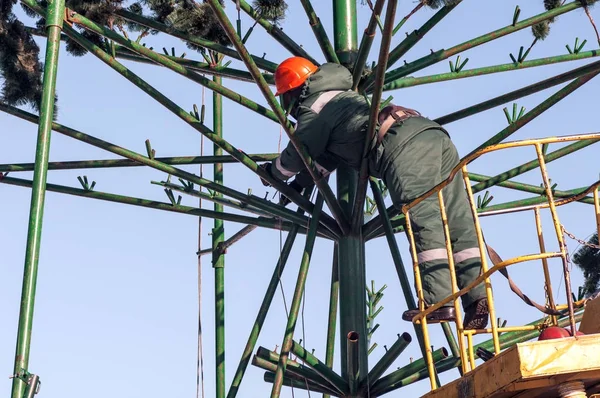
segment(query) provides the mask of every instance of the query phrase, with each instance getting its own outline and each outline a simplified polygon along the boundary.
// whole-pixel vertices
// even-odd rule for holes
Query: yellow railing
[[[548,176],[542,145],[546,144],[585,140],[600,140],[600,133],[524,140],[498,144],[484,148],[462,159],[458,165],[453,169],[448,178],[411,202],[403,206],[402,211],[406,218],[406,230],[410,243],[420,313],[413,318],[413,322],[421,324],[426,349],[426,358],[432,390],[436,388],[434,366],[426,315],[453,301],[456,317],[456,326],[459,343],[462,371],[466,372],[475,368],[475,355],[473,351],[473,334],[491,333],[496,354],[500,353],[499,333],[513,331],[523,331],[535,329],[535,325],[508,327],[498,327],[490,276],[501,269],[514,264],[541,259],[544,273],[545,287],[548,299],[547,307],[554,310],[568,309],[571,327],[575,326],[574,307],[581,306],[582,302],[573,303],[568,266],[568,254],[565,242],[563,227],[559,220],[556,207],[578,200],[593,192],[597,229],[600,234],[600,207],[598,191],[600,181],[596,182],[585,191],[575,196],[555,201]],[[526,146],[534,146],[539,163],[547,202],[541,204],[506,210],[499,210],[480,215],[478,213],[467,171],[467,164],[487,153],[505,149]],[[427,198],[437,193],[443,227],[452,287],[452,294],[439,302],[425,308],[419,264],[417,258],[415,240],[410,220],[410,210]],[[442,189],[454,179],[460,170],[462,173],[474,222],[481,258],[482,271],[480,276],[463,289],[458,291],[454,260],[446,211]],[[486,246],[478,217],[485,215],[501,214],[527,210],[534,210],[540,253],[525,255],[502,261],[489,268],[486,253]],[[485,283],[491,328],[477,330],[464,330],[459,298],[481,282]],[[562,258],[567,305],[556,305],[554,299],[547,258]],[[560,251],[556,252],[546,252],[539,211],[549,207]],[[556,316],[550,316],[551,323],[557,324]]]

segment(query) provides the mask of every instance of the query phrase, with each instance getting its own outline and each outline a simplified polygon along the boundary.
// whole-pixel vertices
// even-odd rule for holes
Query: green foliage
[[[281,21],[285,18],[285,13],[288,6],[284,0],[254,0],[253,7],[258,13],[261,17],[275,24]]]
[[[582,270],[585,279],[583,289],[583,293],[585,297],[588,297],[600,288],[600,250],[587,246],[582,246],[572,257],[573,262]],[[587,242],[593,245],[598,245],[598,236],[596,232]]]
[[[543,40],[549,35],[550,29],[550,22],[548,21],[543,21],[539,23],[532,26],[532,32],[535,39],[539,40]]]

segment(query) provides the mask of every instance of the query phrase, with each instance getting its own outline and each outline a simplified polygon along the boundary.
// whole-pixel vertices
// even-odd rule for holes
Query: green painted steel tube
[[[194,183],[241,201],[243,203],[247,203],[278,217],[304,225],[306,225],[308,218],[300,216],[292,211],[272,203],[254,195],[249,195],[213,182],[169,165],[168,165],[105,141],[99,139],[57,123],[52,123],[53,130],[60,133],[78,140],[103,149],[118,155],[125,157],[153,168]],[[11,106],[0,104],[0,109],[30,122],[36,123],[38,118],[34,115]]]
[[[347,356],[346,354],[347,366],[346,364],[348,382],[349,388],[349,392],[350,396],[357,394],[359,383],[359,355],[358,351],[359,345],[359,333],[352,331],[346,335],[347,341]]]
[[[582,7],[582,2],[575,1],[570,3],[521,21],[493,31],[450,48],[450,49],[438,51],[406,64],[386,74],[385,82],[386,84],[399,78],[403,77],[420,70],[467,50],[478,46],[539,23],[556,17]]]
[[[245,0],[231,0],[235,2],[239,2],[240,8],[256,21],[278,42],[293,55],[303,57],[308,59],[316,65],[319,63],[305,50],[287,35],[279,28],[259,15]]]
[[[327,61],[330,62],[339,63],[339,60],[331,43],[323,25],[318,17],[315,12],[310,0],[300,0],[301,3],[308,17],[310,26],[314,33],[318,43]]]
[[[291,370],[295,373],[307,378],[334,391],[337,394],[342,394],[342,391],[337,390],[334,384],[333,384],[323,377],[316,371],[295,361],[288,359],[287,364],[286,373]],[[259,347],[256,356],[269,361],[276,365],[278,364],[280,355],[263,347]]]
[[[319,392],[327,394],[333,394],[331,390],[323,389],[313,383],[303,380],[304,381],[296,380],[292,379],[288,377],[284,377],[282,381],[283,385],[314,392]],[[265,372],[264,377],[264,381],[272,383],[276,380],[276,376],[273,372]],[[333,396],[339,396],[338,394]]]
[[[315,210],[310,222],[303,255],[298,274],[296,286],[291,304],[287,323],[281,348],[280,360],[277,368],[276,377],[271,394],[271,398],[276,398],[280,396],[282,384],[282,380],[286,369],[288,357],[293,345],[293,337],[303,295],[315,241],[317,228],[323,203],[323,196],[319,194],[316,199]]]
[[[350,67],[355,63],[358,45],[356,2],[355,0],[333,0],[334,36],[334,44],[338,58],[343,65]]]
[[[212,90],[245,107],[273,121],[278,122],[277,118],[271,110],[223,86],[221,80],[217,81],[209,79],[196,72],[190,70],[174,60],[164,55],[158,53],[132,40],[128,39],[112,30],[97,24],[80,14],[73,11],[69,11],[69,15],[70,21],[92,32],[107,38],[121,44],[126,48],[151,60],[199,84]],[[35,0],[23,0],[23,3],[40,13],[44,9],[36,5]]]
[[[144,164],[127,159],[104,159],[100,160],[65,161],[57,162],[48,162],[48,170],[63,170],[86,169],[109,168],[134,167],[145,166]],[[221,163],[239,163],[238,160],[229,155],[222,156],[193,156],[171,157],[156,157],[155,160],[170,165],[191,165]],[[35,163],[20,163],[18,164],[0,164],[0,172],[17,172],[34,171]],[[276,153],[272,154],[250,154],[247,156],[255,162],[264,161],[270,161],[275,159],[280,155]]]
[[[162,32],[207,49],[209,49],[236,59],[241,60],[240,56],[235,50],[197,36],[193,36],[148,18],[131,12],[124,9],[116,10],[116,14],[128,20],[158,31]],[[277,67],[276,63],[268,61],[261,57],[250,55],[260,68],[270,72],[274,73]]]
[[[102,200],[111,202],[131,205],[153,209],[210,218],[220,218],[226,221],[236,222],[244,224],[255,225],[262,227],[278,230],[291,230],[295,224],[290,222],[271,219],[260,217],[256,218],[230,213],[223,212],[219,213],[208,210],[162,202],[101,192],[96,191],[92,191],[53,184],[47,184],[46,189],[48,191],[82,197]],[[31,188],[34,183],[30,180],[21,179],[10,177],[5,177],[0,179],[0,183]]]
[[[281,251],[281,253],[272,275],[264,297],[249,336],[231,385],[226,398],[235,398],[237,394],[246,370],[264,323],[273,299],[276,293],[281,274],[283,273],[298,232],[298,225],[294,225],[287,236]],[[308,189],[305,195],[309,198],[313,189]],[[298,214],[303,214],[303,209],[297,209]]]
[[[378,61],[378,66],[375,73],[375,89],[371,99],[371,105],[369,115],[369,121],[364,146],[363,154],[360,168],[351,220],[351,227],[355,233],[359,231],[364,223],[364,206],[369,175],[369,159],[368,154],[375,136],[378,125],[378,117],[381,103],[382,85],[388,58],[396,12],[397,1],[388,1],[387,5],[383,32]]]
[[[337,243],[334,243],[333,257],[329,307],[328,318],[328,324],[326,342],[326,354],[325,365],[331,369],[333,369],[335,346],[335,342],[337,321],[339,294],[339,284],[338,261],[338,247]],[[324,395],[323,398],[329,398],[329,395]]]
[[[600,50],[599,49],[577,53],[548,57],[522,62],[517,64],[513,63],[497,65],[466,70],[458,72],[451,72],[419,77],[404,77],[384,85],[383,90],[386,91],[426,84],[486,75],[491,74],[542,66],[596,57],[600,55]]]
[[[378,23],[378,19],[382,12],[385,0],[377,0],[375,4],[367,27],[362,37],[360,45],[354,65],[353,70],[353,90],[356,90],[361,81],[361,77],[365,68],[375,35]]]
[[[341,391],[345,394],[347,394],[349,390],[348,385],[344,379],[328,367],[312,354],[307,351],[299,344],[294,341],[291,350],[294,354],[308,365],[324,378],[334,385],[337,390]]]
[[[378,380],[408,346],[412,340],[411,336],[407,333],[403,333],[402,335],[398,335],[398,339],[394,343],[385,353],[381,358],[378,363],[374,366],[368,374],[367,380],[369,381],[369,389]]]
[[[499,143],[514,133],[522,127],[537,117],[589,81],[594,77],[600,73],[600,68],[596,71],[580,77],[570,83],[564,87],[527,113],[504,129],[480,145],[464,157],[468,157],[470,156],[479,150],[489,146],[494,145]]]
[[[208,128],[153,87],[140,78],[125,67],[100,48],[86,39],[69,26],[65,26],[65,32],[74,40],[133,83],[191,126],[212,141],[217,144],[251,170],[262,178],[267,181],[295,203],[307,211],[312,211],[314,205],[285,183],[273,177],[262,169],[245,154],[214,133]],[[323,214],[323,222],[328,228],[332,228],[334,232],[338,229],[327,214]],[[29,2],[33,0],[23,0]]]
[[[539,161],[536,157],[536,159],[521,165],[499,174],[483,182],[481,182],[472,186],[473,193],[476,193],[497,184],[508,180],[521,174],[539,167]],[[545,164],[553,161],[597,142],[599,140],[581,140],[568,145],[555,151],[549,153],[544,156]]]
[[[400,382],[407,377],[412,375],[420,371],[427,369],[427,364],[425,360],[421,358],[393,372],[378,380],[373,386],[369,392],[374,396],[379,396],[381,391]],[[437,350],[433,351],[432,355],[434,364],[449,356],[445,347]]]
[[[215,287],[215,360],[216,394],[216,398],[224,398],[226,393],[225,380],[225,307],[224,298],[225,300],[225,255],[222,251],[218,250],[219,245],[225,240],[224,225],[223,220],[215,219],[212,231],[212,248],[213,246],[212,264],[215,271],[215,277],[214,281]],[[223,136],[223,103],[222,96],[216,92],[213,95],[213,129],[216,136],[222,138]],[[222,163],[215,163],[213,167],[213,179],[216,184],[223,185],[224,180]],[[222,156],[223,152],[222,148],[215,143],[213,146],[213,156]],[[214,211],[218,213],[223,212],[223,205],[216,203],[214,205]],[[216,84],[221,85],[223,78],[215,76],[213,79]],[[216,196],[222,196],[222,193],[215,193]]]
[[[65,4],[65,0],[50,0],[48,10],[45,16],[48,35],[46,43],[46,50],[43,81],[43,89],[41,101],[35,159],[35,167],[32,188],[22,288],[14,364],[14,376],[28,369],[30,352],[39,259],[42,231],[49,155],[52,126],[52,122],[54,118],[55,93],[58,65],[61,33]],[[26,385],[20,378],[14,377],[12,387],[12,398],[22,398]]]
[[[279,119],[280,123],[286,132],[290,141],[298,153],[332,213],[342,232],[346,233],[349,229],[349,225],[343,214],[339,205],[330,187],[327,182],[315,168],[313,161],[299,139],[294,135],[294,131],[282,108],[268,86],[246,48],[242,42],[224,11],[218,0],[208,0],[208,3],[215,13],[227,35],[242,58],[268,103]],[[298,197],[303,198],[291,188],[285,186],[286,190],[280,189],[279,185],[273,184],[293,202],[300,205]],[[308,212],[313,212],[309,207],[302,206]],[[288,191],[292,192],[292,196],[288,196]],[[327,213],[320,216],[327,218]]]
[[[532,94],[563,83],[596,71],[600,69],[600,61],[594,62],[553,77],[544,80],[525,87],[474,105],[441,117],[435,119],[436,122],[443,125],[456,121],[493,108],[503,104]]]

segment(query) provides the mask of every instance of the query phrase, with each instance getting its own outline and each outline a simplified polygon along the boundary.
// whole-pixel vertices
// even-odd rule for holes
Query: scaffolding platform
[[[460,378],[425,395],[421,398],[534,398],[559,397],[558,386],[565,382],[581,380],[585,383],[588,397],[600,393],[600,333],[591,335],[522,343],[517,344],[477,367]]]

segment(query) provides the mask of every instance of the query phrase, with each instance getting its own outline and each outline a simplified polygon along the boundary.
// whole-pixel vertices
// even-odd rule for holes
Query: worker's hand
[[[294,180],[289,184],[287,185],[292,188],[297,192],[300,193],[302,192],[304,188]],[[283,206],[287,206],[292,201],[283,194],[281,194],[279,204]]]
[[[259,167],[263,169],[267,174],[271,176],[271,163],[264,163],[259,165]],[[272,185],[267,181],[265,179],[261,178],[261,181],[264,186],[269,187]]]

